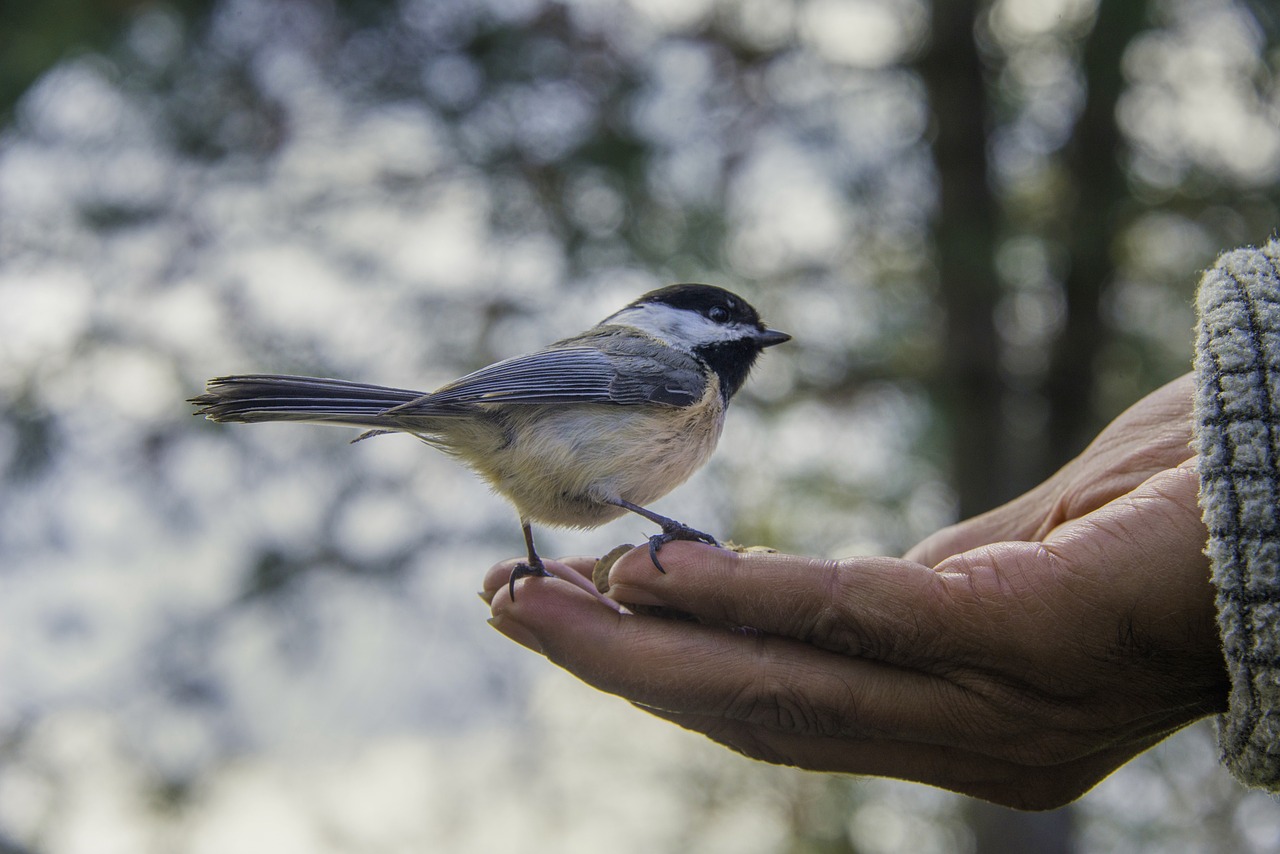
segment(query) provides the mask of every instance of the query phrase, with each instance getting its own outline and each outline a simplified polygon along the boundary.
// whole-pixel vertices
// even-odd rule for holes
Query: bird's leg
[[[661,546],[673,541],[682,540],[701,542],[709,545],[720,546],[719,542],[712,536],[692,528],[676,520],[661,515],[620,498],[606,500],[607,502],[635,513],[662,527],[662,533],[649,537],[649,551],[651,560],[657,569],[665,574],[665,570],[658,561],[657,552]]]
[[[522,527],[527,549],[528,561],[517,564],[512,571],[509,581],[509,590],[510,598],[514,601],[515,597],[514,590],[516,581],[521,578],[531,576],[549,577],[553,574],[547,570],[542,560],[537,554],[534,546],[530,522],[526,519],[521,519]]]

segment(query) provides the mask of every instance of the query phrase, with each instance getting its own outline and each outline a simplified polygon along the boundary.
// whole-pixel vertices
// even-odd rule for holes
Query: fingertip
[[[508,614],[500,613],[494,615],[487,621],[491,626],[509,639],[539,654],[543,654],[541,642],[533,632]]]
[[[509,614],[527,625],[549,625],[557,623],[572,625],[572,621],[584,619],[578,610],[598,610],[601,603],[614,612],[620,612],[621,606],[603,595],[581,575],[557,562],[547,560],[544,564],[550,575],[527,575],[517,579],[513,588],[509,584],[509,574],[491,596],[490,604],[494,614]]]
[[[493,598],[490,625],[514,641],[556,662],[584,647],[594,648],[617,631],[623,618],[633,618],[633,614],[618,603],[610,601],[594,590],[589,591],[571,581],[556,577],[531,576],[517,580],[514,599],[504,586]]]
[[[590,580],[595,558],[575,556],[558,560],[543,559],[543,567],[552,575],[577,586],[590,590],[594,589]],[[527,565],[527,560],[520,558],[509,558],[494,565],[485,573],[479,597],[491,605],[499,593],[506,589],[510,591],[512,574],[520,565]],[[516,581],[515,587],[520,588],[523,578],[536,578],[536,575],[524,575]]]
[[[510,577],[516,566],[524,561],[517,558],[505,560],[493,565],[485,574],[480,595],[485,601],[491,603],[498,592],[508,584]]]

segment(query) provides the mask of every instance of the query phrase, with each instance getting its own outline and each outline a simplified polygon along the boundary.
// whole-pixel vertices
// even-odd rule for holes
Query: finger
[[[594,567],[595,561],[590,558],[570,558],[572,564],[561,561],[543,561],[543,567],[548,575],[578,588],[611,611],[630,615],[631,611],[617,600],[600,593],[590,575],[589,565]],[[517,567],[527,566],[524,561],[517,560],[500,562],[485,573],[484,587],[479,596],[492,606],[494,598],[499,589],[507,589],[509,596],[516,592],[510,577]],[[547,576],[525,575],[526,579],[540,579]]]
[[[611,570],[611,593],[626,602],[640,597],[632,591],[710,623],[749,626],[848,657],[894,665],[900,671],[937,676],[940,684],[869,680],[884,690],[841,699],[842,671],[824,675],[837,680],[813,696],[819,722],[848,708],[872,728],[892,715],[892,701],[911,697],[918,724],[911,737],[933,743],[963,743],[1002,756],[1041,750],[1065,759],[1080,751],[1083,740],[1072,735],[1102,729],[1115,733],[1150,732],[1151,722],[1142,720],[1156,701],[1182,705],[1186,698],[1137,696],[1123,703],[1145,671],[1139,657],[1118,675],[1098,662],[1117,662],[1122,637],[1137,653],[1145,641],[1163,650],[1167,634],[1204,637],[1203,626],[1213,626],[1211,613],[1179,625],[1177,602],[1152,596],[1144,563],[1164,545],[1153,525],[1149,537],[1131,550],[1135,564],[1116,574],[1111,556],[1092,552],[1093,545],[998,543],[948,559],[936,570],[889,557],[825,561],[783,555],[731,553],[695,544],[664,547],[665,574],[656,574],[644,553],[626,555]],[[1189,685],[1202,691],[1180,722],[1209,710],[1215,700],[1199,682],[1178,678],[1172,695]],[[1189,642],[1182,640],[1171,658],[1203,666],[1203,657],[1184,654]],[[1089,698],[1104,688],[1118,700],[1103,706]],[[1202,568],[1193,583],[1207,588],[1207,571]],[[784,679],[774,681],[776,690],[798,689]],[[1221,667],[1203,667],[1215,685]],[[1189,546],[1192,561],[1200,556],[1198,546]]]
[[[499,589],[507,586],[512,572],[519,564],[527,564],[527,558],[512,558],[495,564],[486,572],[480,596],[488,603],[492,603],[494,596]],[[596,562],[595,558],[584,556],[573,556],[555,560],[544,560],[544,565],[554,574],[559,571],[568,570],[589,580]],[[576,584],[565,572],[564,579]],[[558,565],[553,571],[552,565]]]
[[[792,638],[838,653],[923,669],[942,659],[951,665],[963,662],[965,652],[988,659],[993,643],[1005,644],[983,625],[982,599],[968,582],[907,560],[878,557],[832,560],[768,553],[739,553],[683,541],[663,546],[662,559],[666,573],[657,572],[643,549],[630,552],[614,564],[609,576],[610,596],[623,602],[661,605],[692,614],[712,625],[748,626],[769,634]],[[1022,559],[1017,550],[1035,550],[1017,543],[1001,561]]]
[[[1052,809],[1077,799],[1121,765],[1167,737],[1168,731],[1148,736],[1060,764],[1036,766],[996,758],[959,747],[927,745],[891,740],[844,741],[773,731],[738,722],[670,712],[638,706],[649,713],[707,737],[746,756],[775,764],[797,766],[808,770],[903,779],[945,789],[1018,809]]]
[[[1055,487],[1054,482],[1046,482],[1030,492],[1010,502],[973,518],[944,528],[928,537],[906,552],[903,558],[931,567],[935,566],[945,559],[987,544],[1009,541],[1029,541],[1036,538],[1035,534],[1053,501],[1051,494]]]
[[[495,627],[598,688],[653,708],[752,724],[765,729],[834,738],[888,737],[934,744],[965,744],[976,750],[1013,754],[1041,735],[1033,720],[1000,708],[979,694],[944,678],[834,653],[788,638],[766,635],[751,636],[705,625],[638,616],[620,617],[595,606],[588,595],[562,584],[531,584],[520,589],[514,603],[501,590],[494,599]]]

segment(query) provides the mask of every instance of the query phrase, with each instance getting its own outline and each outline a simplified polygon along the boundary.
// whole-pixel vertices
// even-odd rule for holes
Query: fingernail
[[[499,614],[492,617],[487,621],[490,625],[510,639],[540,654],[543,653],[542,646],[536,637],[525,627],[504,615]]]
[[[491,592],[481,590],[477,592],[478,597],[487,604],[491,605],[497,591]]]

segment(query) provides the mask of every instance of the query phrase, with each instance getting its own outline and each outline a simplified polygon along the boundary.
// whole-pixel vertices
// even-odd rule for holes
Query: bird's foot
[[[697,530],[677,521],[668,519],[662,523],[663,533],[654,535],[649,538],[649,553],[651,561],[658,570],[665,574],[665,570],[658,559],[658,550],[667,543],[680,540],[699,542],[719,547],[721,544],[712,536]]]
[[[553,573],[547,570],[540,558],[532,561],[522,561],[514,567],[509,578],[509,593],[511,600],[515,601],[515,585],[518,580],[525,577],[552,577]]]

